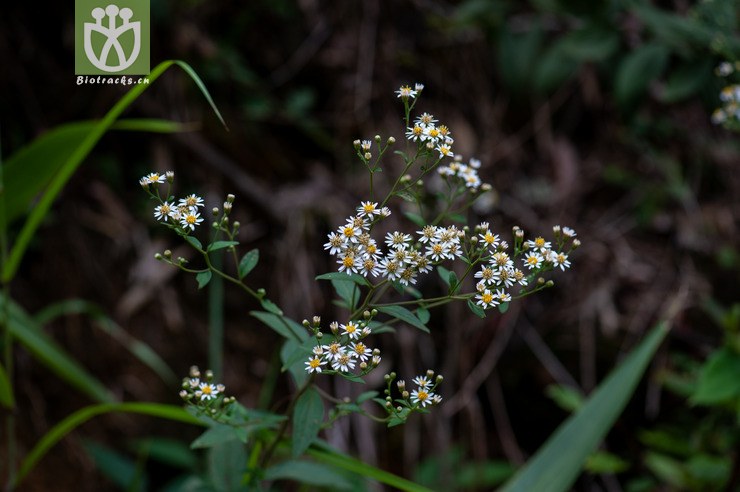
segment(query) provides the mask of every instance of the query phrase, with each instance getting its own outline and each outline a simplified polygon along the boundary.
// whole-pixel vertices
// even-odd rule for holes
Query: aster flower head
[[[486,289],[475,296],[477,300],[476,303],[485,309],[495,306],[499,304],[497,297],[490,290]]]
[[[417,91],[413,89],[410,86],[406,85],[402,86],[396,91],[395,92],[399,98],[406,99],[413,98],[417,95]]]
[[[375,215],[380,215],[380,209],[378,209],[378,203],[376,202],[366,201],[361,203],[357,210],[359,217],[364,217],[366,216],[371,218]]]
[[[308,361],[305,362],[306,367],[305,370],[310,373],[322,373],[322,366],[326,364],[326,361],[321,359],[319,356],[313,355],[315,356],[310,357]]]
[[[560,268],[563,271],[572,265],[568,259],[568,255],[564,253],[558,253],[554,255],[553,262],[555,266]]]
[[[155,219],[162,221],[167,222],[171,216],[175,208],[174,203],[165,202],[155,207],[154,213]]]
[[[355,367],[355,361],[353,360],[354,354],[353,352],[347,352],[340,355],[331,362],[332,368],[337,371],[344,372],[348,372]]]
[[[335,232],[331,232],[328,236],[328,242],[324,244],[324,250],[328,249],[330,254],[334,255],[340,253],[346,246],[346,242],[345,237]]]
[[[157,184],[164,183],[167,175],[159,173],[153,172],[149,174],[142,178],[142,181],[144,181],[148,184]]]
[[[353,342],[350,346],[351,351],[354,353],[356,358],[362,362],[366,361],[372,354],[373,350],[368,347],[362,342]]]
[[[342,335],[347,335],[351,339],[357,339],[360,333],[359,326],[357,323],[350,321],[346,324],[341,324],[340,326],[342,329]]]
[[[537,252],[529,252],[523,260],[526,266],[531,270],[536,269],[540,267],[543,261],[543,257]]]
[[[448,157],[454,157],[454,153],[452,151],[451,147],[448,143],[444,143],[437,146],[436,149],[439,153],[439,157],[441,158]]]
[[[418,376],[412,380],[415,384],[421,388],[429,388],[432,384],[430,380],[425,376],[423,375],[419,375],[421,376]]]
[[[180,206],[192,208],[204,207],[204,202],[202,198],[194,194],[188,196],[179,200],[178,205]]]
[[[435,396],[435,394],[427,391],[427,389],[423,388],[418,389],[411,392],[411,399],[412,403],[416,404],[423,407],[431,403]]]
[[[199,212],[194,208],[192,208],[184,212],[180,212],[180,223],[183,228],[187,230],[194,231],[196,226],[203,222],[204,219],[201,217]]]
[[[199,385],[199,389],[196,392],[196,396],[202,400],[200,401],[210,400],[216,397],[219,393],[219,390],[214,384],[204,382]]]

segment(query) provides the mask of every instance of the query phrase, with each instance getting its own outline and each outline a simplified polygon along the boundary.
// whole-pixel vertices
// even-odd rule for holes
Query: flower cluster
[[[477,159],[471,158],[468,164],[462,164],[460,156],[455,156],[455,161],[448,165],[439,167],[437,171],[439,175],[446,179],[455,180],[460,183],[471,191],[475,192],[479,189],[482,191],[490,191],[492,187],[486,183],[482,183],[478,175],[478,170],[482,163]]]
[[[366,374],[379,365],[381,360],[379,349],[373,349],[366,345],[365,340],[372,332],[368,322],[375,313],[365,312],[365,321],[349,321],[345,324],[340,324],[336,321],[330,323],[331,340],[321,341],[325,336],[321,330],[321,321],[319,316],[313,317],[313,324],[304,319],[303,325],[312,331],[317,341],[308,359],[305,363],[305,370],[310,373],[322,373],[327,364],[331,371],[338,373],[349,374],[358,367],[361,376]]]
[[[722,107],[716,109],[713,113],[711,117],[713,123],[717,124],[740,123],[740,84],[733,84],[725,87],[721,90],[719,98],[722,103]]]
[[[447,126],[443,124],[437,124],[438,122],[433,115],[425,112],[419,116],[413,121],[413,125],[407,128],[406,135],[407,139],[413,142],[417,142],[420,147],[424,146],[430,150],[436,150],[439,154],[439,158],[448,157],[454,157],[452,150],[452,145],[454,142],[451,132]]]
[[[169,190],[163,199],[159,191],[159,185],[165,182],[171,185],[174,179],[174,174],[171,170],[163,174],[155,172],[141,178],[139,182],[143,189],[149,193],[152,198],[156,199],[159,203],[154,210],[154,216],[158,221],[170,224],[180,228],[186,233],[194,231],[196,226],[200,225],[204,220],[201,216],[199,209],[204,207],[204,202],[202,197],[192,194],[178,200],[174,196],[169,196]]]
[[[568,227],[554,226],[553,231],[555,235],[555,248],[551,242],[540,236],[524,242],[524,231],[517,227],[514,228],[515,240],[514,256],[522,256],[521,260],[527,273],[516,267],[514,261],[508,252],[509,246],[505,241],[500,241],[499,236],[490,231],[488,222],[483,222],[476,227],[478,243],[484,245],[487,251],[481,253],[481,266],[474,276],[478,281],[476,285],[476,304],[486,309],[511,301],[513,296],[507,290],[516,284],[525,288],[533,277],[543,272],[558,268],[564,271],[571,266],[568,257],[569,251],[580,245],[574,230]],[[569,239],[574,241],[568,245]],[[570,248],[567,252],[565,246]]]
[[[445,260],[458,258],[462,255],[461,238],[465,238],[465,233],[454,226],[444,227],[429,225],[416,232],[418,239],[415,243],[411,235],[397,231],[386,233],[385,244],[389,250],[384,254],[377,242],[370,234],[371,228],[381,219],[390,215],[388,208],[378,209],[377,203],[368,201],[360,204],[355,215],[348,217],[344,225],[328,235],[328,242],[324,244],[324,249],[338,258],[339,272],[354,273],[364,276],[383,277],[390,281],[396,281],[403,285],[415,284],[418,274],[430,272],[433,266]]]
[[[714,111],[711,117],[711,121],[715,124],[720,124],[730,129],[740,130],[740,84],[734,83],[729,83],[720,91],[719,98],[722,105]],[[731,76],[736,72],[740,71],[740,62],[736,62],[732,63],[725,61],[716,66],[715,74],[720,77],[727,78]]]
[[[183,379],[180,396],[184,401],[205,412],[212,416],[220,415],[226,407],[236,400],[232,397],[225,396],[225,386],[222,384],[217,384],[213,382],[214,378],[212,371],[207,370],[203,375],[197,366],[192,366],[189,372],[189,376]]]
[[[385,399],[376,401],[383,404],[391,419],[388,425],[402,424],[413,411],[425,412],[427,406],[434,406],[442,403],[442,396],[435,392],[437,387],[444,379],[442,375],[435,375],[434,371],[428,369],[425,374],[417,376],[412,380],[416,388],[409,392],[405,380],[397,380],[395,386],[400,394],[400,398],[393,398],[392,386],[397,376],[395,372],[385,375],[386,387],[385,392]]]

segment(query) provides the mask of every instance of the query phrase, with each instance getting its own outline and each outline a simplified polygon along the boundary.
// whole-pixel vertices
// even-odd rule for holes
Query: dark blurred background
[[[202,193],[211,207],[233,192],[244,250],[259,247],[262,259],[252,278],[297,321],[318,314],[329,320],[347,316],[331,305],[331,291],[313,278],[335,268],[322,248],[325,238],[367,194],[367,180],[351,141],[379,134],[403,140],[402,107],[392,92],[402,84],[425,83],[418,110],[431,112],[452,129],[456,152],[482,160],[481,178],[495,187],[497,199],[490,210],[470,216],[470,224],[487,219],[506,240],[515,224],[535,236],[558,224],[575,228],[583,244],[571,257],[572,270],[555,276],[556,286],[481,321],[460,305],[432,312],[432,337],[410,329],[377,337],[387,366],[408,379],[430,367],[445,375],[442,407],[390,431],[364,419],[345,419],[324,436],[333,444],[373,464],[443,490],[488,490],[530,456],[568,414],[553,384],[588,393],[657,320],[669,318],[673,328],[630,405],[603,446],[603,459],[578,481],[578,490],[717,490],[737,484],[738,450],[720,436],[737,436],[737,423],[723,408],[690,407],[679,386],[696,380],[700,364],[726,340],[726,314],[738,300],[739,148],[736,134],[709,122],[725,80],[715,75],[715,66],[738,55],[738,6],[732,1],[595,2],[575,0],[360,1],[270,0],[204,2],[151,0],[151,66],[165,59],[183,59],[199,73],[230,128],[226,132],[190,79],[176,68],[165,73],[124,115],[166,118],[195,125],[193,131],[176,135],[112,132],[105,136],[70,181],[35,238],[10,292],[31,314],[63,299],[78,298],[95,303],[131,335],[150,345],[181,376],[193,365],[207,366],[208,296],[197,290],[194,279],[154,261],[153,255],[167,248],[185,254],[176,237],[156,224],[137,180],[152,170],[176,172],[176,194]],[[4,2],[0,8],[0,139],[4,159],[58,124],[101,117],[127,91],[121,87],[74,85],[73,4]],[[27,490],[115,490],[89,443],[134,459],[142,439],[193,440],[198,430],[139,416],[106,416],[89,423],[61,442],[39,465],[27,482]],[[163,383],[85,316],[67,316],[47,325],[48,332],[121,399],[178,403],[177,387]],[[224,383],[244,405],[255,406],[271,374],[279,338],[247,314],[255,303],[226,288]],[[16,351],[16,380],[21,454],[53,425],[90,401],[56,379],[23,350]],[[152,490],[158,490],[183,471],[152,459],[145,464]],[[280,375],[270,404],[279,409],[289,383]],[[365,390],[326,382],[338,395]],[[698,455],[710,464],[698,472],[687,465]],[[384,175],[391,176],[400,163],[387,160]],[[689,449],[678,454],[670,439],[682,441]],[[426,288],[441,289],[431,278]]]

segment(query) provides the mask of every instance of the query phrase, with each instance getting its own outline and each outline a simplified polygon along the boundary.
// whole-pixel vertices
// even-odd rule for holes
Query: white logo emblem
[[[119,10],[118,6],[111,4],[104,9],[97,7],[90,12],[96,23],[84,23],[84,47],[87,58],[95,67],[106,72],[117,72],[128,68],[137,60],[141,47],[141,22],[129,22],[133,15],[133,11],[127,7]],[[128,30],[132,30],[134,37],[134,44],[130,55],[126,56],[118,38]],[[107,38],[98,56],[94,51],[91,39],[94,30]],[[115,52],[118,62],[114,67],[107,64],[112,48]],[[116,19],[119,15],[123,22],[120,26],[116,27]],[[106,14],[108,18],[108,26],[104,26],[102,22]]]

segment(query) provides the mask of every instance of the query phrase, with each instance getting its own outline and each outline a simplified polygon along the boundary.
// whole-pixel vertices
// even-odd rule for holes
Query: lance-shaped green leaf
[[[579,475],[588,457],[604,438],[630,399],[645,370],[668,331],[667,323],[662,322],[652,329],[648,335],[599,386],[585,402],[579,411],[566,420],[528,462],[503,488],[501,492],[559,492],[569,490]]]

